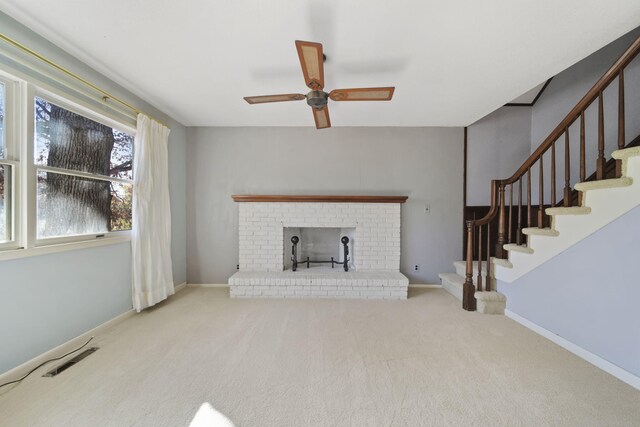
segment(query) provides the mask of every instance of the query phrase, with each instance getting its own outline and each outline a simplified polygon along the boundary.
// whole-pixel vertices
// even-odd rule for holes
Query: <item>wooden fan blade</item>
[[[391,100],[395,89],[395,87],[382,87],[378,88],[363,88],[341,89],[337,89],[330,92],[329,96],[331,100],[336,101],[386,101]]]
[[[331,127],[330,119],[329,114],[328,107],[326,106],[321,109],[312,108],[313,113],[316,126],[317,129],[322,129]]]
[[[322,44],[318,43],[297,40],[295,42],[305,81],[306,85],[313,90],[321,90],[324,86],[323,52]]]
[[[306,99],[306,96],[302,94],[281,94],[277,95],[256,96],[246,97],[243,98],[250,104],[268,103],[275,102],[292,101],[296,101]]]

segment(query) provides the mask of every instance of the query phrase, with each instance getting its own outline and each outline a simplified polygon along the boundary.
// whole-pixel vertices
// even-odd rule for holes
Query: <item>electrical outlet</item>
[[[414,266],[414,272],[419,272],[420,270],[420,266],[421,265],[417,264],[415,265]]]
[[[239,264],[237,264],[236,269],[239,270]]]
[[[428,214],[429,213],[431,212],[430,205],[431,204],[425,204],[424,207],[424,212]]]

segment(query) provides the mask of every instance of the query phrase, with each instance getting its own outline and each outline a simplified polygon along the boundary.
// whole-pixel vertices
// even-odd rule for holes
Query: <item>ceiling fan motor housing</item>
[[[327,104],[328,100],[328,93],[320,90],[311,90],[306,96],[307,100],[307,104],[313,108],[320,109],[324,108]]]

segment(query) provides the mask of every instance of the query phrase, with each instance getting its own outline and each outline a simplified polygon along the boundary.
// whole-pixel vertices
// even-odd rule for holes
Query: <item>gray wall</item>
[[[640,34],[640,27],[613,42],[554,77],[533,107],[502,107],[468,127],[467,205],[489,205],[491,179],[507,179],[513,174],[596,82]],[[640,134],[640,120],[634,120],[640,113],[640,58],[636,58],[625,72],[626,122],[626,144]],[[617,80],[604,91],[605,135],[605,153],[608,159],[611,152],[617,149],[617,119],[618,85]],[[595,160],[597,156],[597,102],[586,111],[586,154],[587,176],[595,171]],[[579,181],[579,124],[577,121],[570,129],[571,185]],[[564,186],[564,138],[556,145],[556,181],[557,201],[561,199]],[[549,203],[551,195],[550,168],[552,154],[548,152],[544,155],[545,203]],[[532,203],[538,205],[538,164],[532,168]]]
[[[530,154],[531,120],[531,107],[502,107],[468,127],[467,140],[467,206],[485,206],[490,204],[490,183],[492,179],[503,179],[511,176]]]
[[[555,76],[536,103],[532,108],[531,131],[531,153],[535,150],[540,144],[604,73],[633,42],[640,34],[640,27],[606,46],[562,72]],[[605,123],[609,123],[610,138],[606,141],[615,146],[615,141],[617,121],[617,80],[605,93],[604,100],[610,102],[610,106],[605,111]],[[627,99],[638,99],[640,92],[637,83],[638,67],[640,60],[632,62],[631,75],[625,75]],[[627,101],[627,108],[636,107],[627,111],[627,117],[631,119],[639,116],[640,108],[636,106],[637,102],[632,105]],[[628,131],[637,136],[640,125],[637,120],[630,120]]]
[[[187,231],[188,283],[227,283],[227,278],[235,272],[238,261],[238,208],[231,198],[232,194],[348,194],[409,195],[408,202],[402,206],[401,271],[407,275],[412,283],[437,283],[437,273],[451,270],[451,262],[461,257],[463,129],[459,128],[334,128],[318,131],[313,128],[189,128],[187,154]],[[414,264],[421,264],[421,271],[416,273],[410,268]],[[424,213],[425,202],[431,205],[431,214]]]
[[[0,372],[6,371],[126,311],[131,308],[131,255],[129,244],[116,245],[0,262]],[[170,164],[169,169],[172,221],[172,247],[174,282],[178,284],[186,281],[186,163],[186,129],[182,125],[29,30],[4,14],[0,13],[0,27],[3,33],[19,41],[56,62],[74,71],[99,86],[168,124],[171,128],[169,143]]]
[[[640,377],[640,313],[636,307],[640,297],[640,288],[637,278],[638,255],[640,251],[640,207],[636,208],[524,276],[510,284],[498,282],[498,290],[507,296],[507,309],[634,374]]]
[[[0,374],[85,332],[90,329],[131,309],[131,248],[127,243],[80,250],[56,253],[51,255],[0,262],[0,339],[3,347],[0,353]]]
[[[606,46],[554,77],[532,109],[531,128],[531,143],[530,152],[534,151],[569,112],[640,34],[640,27]],[[640,57],[637,57],[625,71],[626,143],[640,135],[640,98]],[[610,153],[617,149],[618,127],[618,83],[616,79],[604,92],[605,156],[610,159]],[[587,109],[585,114],[586,166],[587,177],[595,171],[595,161],[597,157],[597,101]],[[570,129],[571,186],[579,181],[579,120]],[[556,188],[559,196],[564,188],[564,140],[562,136],[556,147]],[[551,156],[549,151],[544,157],[545,177],[545,200],[548,204],[550,198],[550,171]],[[538,166],[532,168],[532,183],[538,183]],[[536,205],[538,198],[538,186],[533,184],[532,193]]]

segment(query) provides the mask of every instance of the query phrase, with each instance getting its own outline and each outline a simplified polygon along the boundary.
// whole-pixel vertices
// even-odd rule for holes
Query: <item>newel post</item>
[[[476,311],[475,287],[473,281],[473,220],[466,221],[467,231],[466,265],[465,280],[463,287],[463,309],[470,311]]]
[[[495,250],[495,256],[498,258],[505,258],[506,254],[504,248],[504,244],[506,244],[506,225],[505,202],[505,186],[501,183],[497,183],[498,189],[499,216],[498,217],[498,232]]]

